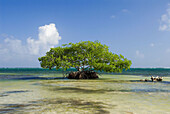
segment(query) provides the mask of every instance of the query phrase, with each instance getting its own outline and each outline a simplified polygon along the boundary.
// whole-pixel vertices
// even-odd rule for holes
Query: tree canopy
[[[94,70],[98,71],[111,72],[122,72],[123,69],[127,70],[128,69],[129,69],[131,65],[131,61],[126,58],[125,59],[123,55],[118,55],[111,52],[109,50],[108,46],[104,45],[97,41],[91,42],[93,41],[82,41],[78,43],[74,43],[64,44],[60,47],[51,48],[51,50],[47,52],[45,56],[38,58],[42,67],[51,69],[52,68],[60,69],[60,68],[65,71],[70,68],[76,68],[78,72],[79,71],[89,71]]]

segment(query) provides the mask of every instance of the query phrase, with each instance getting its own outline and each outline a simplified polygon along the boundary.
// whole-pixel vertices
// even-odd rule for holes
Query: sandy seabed
[[[166,77],[163,82],[141,82],[137,80],[148,78],[148,77],[137,76],[127,75],[101,75],[100,79],[92,80],[70,80],[66,79],[44,80],[0,80],[0,113],[20,113],[25,114],[29,113],[34,114],[69,114],[170,114],[170,77]]]

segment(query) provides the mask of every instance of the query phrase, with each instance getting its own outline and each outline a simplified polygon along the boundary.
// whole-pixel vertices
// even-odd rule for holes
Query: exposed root
[[[74,72],[68,73],[70,74],[66,77],[69,79],[94,79],[99,78],[96,72],[92,71],[76,71],[78,72]]]

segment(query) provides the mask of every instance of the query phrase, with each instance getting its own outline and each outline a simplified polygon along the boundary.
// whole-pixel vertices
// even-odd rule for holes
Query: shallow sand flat
[[[87,113],[88,114],[98,113],[105,114],[109,113],[114,114],[151,114],[149,113],[156,114],[168,114],[170,111],[169,106],[170,108],[170,85],[167,80],[170,77],[167,77],[165,81],[167,83],[161,82],[143,82],[137,81],[143,78],[149,78],[147,77],[133,76],[127,75],[123,76],[119,75],[113,76],[115,75],[103,75],[100,79],[96,80],[50,80],[22,80],[0,81],[0,113],[36,113],[34,114],[41,113],[63,113],[70,114],[74,113],[81,114]]]

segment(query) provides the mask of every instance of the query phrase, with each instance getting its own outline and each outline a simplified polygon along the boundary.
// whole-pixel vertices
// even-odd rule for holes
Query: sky
[[[124,55],[127,58],[133,62],[131,67],[136,68],[170,67],[170,0],[0,0],[0,67],[41,67],[37,57],[45,56],[44,55],[50,48],[59,46],[71,42],[75,43],[81,41],[86,41],[88,40],[93,41],[97,40],[104,44],[108,45],[111,52]]]

